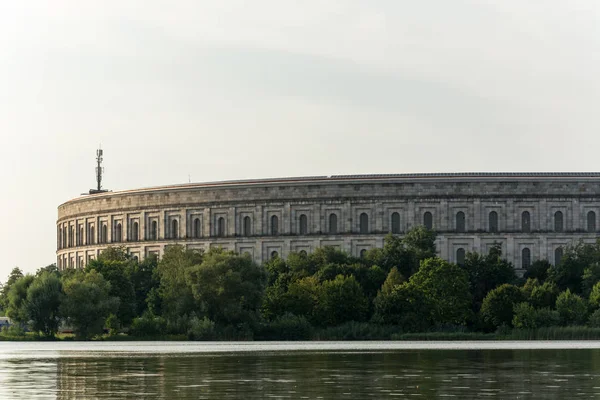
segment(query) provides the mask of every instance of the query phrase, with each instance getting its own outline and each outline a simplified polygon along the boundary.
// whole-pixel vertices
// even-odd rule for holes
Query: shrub
[[[523,302],[514,306],[514,316],[512,321],[512,325],[516,328],[521,329],[533,329],[538,327],[535,320],[535,309],[529,303]]]
[[[481,312],[484,322],[495,329],[503,325],[512,326],[512,323],[514,315],[514,306],[519,303],[525,300],[522,291],[516,286],[508,284],[504,284],[489,292],[483,301]]]
[[[433,322],[431,317],[433,308],[428,299],[420,289],[409,283],[405,283],[395,287],[390,294],[379,293],[374,302],[375,308],[375,315],[373,319],[383,324],[398,325],[405,332],[418,332],[427,330],[431,326]]]
[[[600,328],[600,309],[597,309],[591,314],[589,319],[588,321],[588,325],[591,327],[596,328]]]
[[[113,336],[117,334],[120,326],[118,318],[115,314],[111,313],[107,318],[105,322],[105,326],[109,331],[109,335]]]
[[[21,324],[13,324],[5,328],[4,326],[2,329],[2,335],[6,337],[21,337],[25,336],[25,330],[19,325]]]
[[[590,306],[596,309],[600,307],[600,282],[597,282],[593,287],[590,294],[589,299]]]
[[[130,334],[133,336],[143,337],[146,336],[155,336],[164,334],[166,327],[166,321],[162,318],[147,314],[141,317],[135,318],[134,319],[130,328]]]
[[[455,264],[449,263],[439,258],[435,257],[422,261],[419,271],[414,274],[410,279],[409,283],[422,291],[433,306],[433,320],[438,324],[465,325],[472,315],[471,305],[472,299],[469,289],[469,284],[468,275],[465,271]]]
[[[351,321],[344,324],[319,330],[314,335],[316,340],[388,340],[392,338],[392,335],[397,334],[401,331],[400,327],[391,325],[380,325],[372,323]]]
[[[216,338],[215,323],[206,317],[202,319],[195,316],[189,320],[189,324],[188,337],[193,340],[212,340]]]
[[[271,322],[264,324],[256,335],[257,339],[262,340],[310,340],[312,332],[312,327],[309,321],[303,316],[297,316],[290,313],[286,313]]]
[[[350,321],[361,321],[365,319],[368,308],[368,302],[359,284],[353,276],[345,277],[339,274],[335,279],[323,282],[318,300],[317,313],[321,322],[327,326],[333,326]]]
[[[586,322],[587,314],[587,305],[581,297],[573,293],[568,289],[558,296],[556,303],[556,309],[560,316],[561,325],[581,325]]]
[[[560,320],[558,312],[547,308],[536,309],[528,303],[525,302],[517,304],[514,308],[513,326],[518,329],[534,329],[544,327],[557,326]]]
[[[546,307],[551,308],[555,305],[559,290],[555,283],[546,281],[543,285],[533,287],[529,299],[532,305],[537,308],[542,308]]]

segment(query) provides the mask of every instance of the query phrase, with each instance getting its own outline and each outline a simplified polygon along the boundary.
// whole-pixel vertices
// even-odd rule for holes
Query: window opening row
[[[79,230],[79,236],[75,238],[75,227],[68,230],[65,226],[59,233],[59,243],[61,248],[72,247],[75,243],[82,246],[84,241],[82,226]],[[460,211],[455,214],[455,232],[466,232],[466,219],[464,211]],[[488,232],[499,232],[498,214],[495,210],[488,213]],[[338,219],[337,213],[330,213],[328,220],[328,234],[339,234]],[[370,233],[369,222],[369,217],[367,213],[361,213],[359,217],[359,234],[366,234]],[[531,216],[529,210],[521,213],[521,232],[531,232]],[[391,215],[391,233],[396,234],[401,233],[400,213],[394,211]],[[556,211],[554,215],[554,232],[564,232],[564,217],[562,211]],[[303,235],[309,234],[307,214],[301,214],[298,219],[298,234]],[[587,216],[587,232],[596,232],[596,215],[595,211],[588,211]],[[245,216],[242,221],[242,232],[244,236],[252,236],[252,220],[249,216]],[[226,236],[225,217],[219,217],[216,226],[216,236],[221,237]],[[275,236],[280,233],[278,216],[274,215],[270,219],[270,234]],[[192,228],[192,238],[198,238],[202,236],[200,218],[194,218]],[[122,223],[116,223],[113,232],[113,242],[121,242],[123,238]],[[154,220],[150,224],[148,240],[158,240],[158,222]],[[171,223],[170,239],[179,239],[179,222],[175,218]],[[428,229],[433,229],[433,214],[428,211],[423,214],[423,225]],[[136,221],[132,223],[130,234],[130,241],[139,241],[139,225]],[[108,243],[107,224],[101,224],[98,243]],[[90,223],[87,240],[88,244],[94,244],[95,226]]]

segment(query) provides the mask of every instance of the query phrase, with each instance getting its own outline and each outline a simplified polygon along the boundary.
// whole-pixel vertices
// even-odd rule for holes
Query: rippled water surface
[[[561,399],[600,397],[600,342],[358,342],[256,343],[122,342],[60,342],[48,343],[0,342],[0,399],[58,398],[63,399],[125,398],[228,399],[290,398],[295,399],[436,398]]]

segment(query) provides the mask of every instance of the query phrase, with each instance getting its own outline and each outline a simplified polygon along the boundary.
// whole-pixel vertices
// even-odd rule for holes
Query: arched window
[[[465,261],[465,249],[463,248],[458,248],[456,252],[456,264],[459,265],[464,265]]]
[[[554,231],[557,232],[562,232],[563,230],[563,214],[561,211],[557,211],[554,215]]]
[[[498,215],[496,211],[491,211],[489,214],[489,232],[495,233],[498,232]]]
[[[329,234],[337,234],[338,232],[338,225],[337,227],[338,222],[337,218],[337,214],[333,213],[331,213],[329,217]]]
[[[554,256],[555,260],[554,261],[554,265],[559,265],[562,259],[563,255],[563,248],[561,247],[559,247],[555,249]]]
[[[272,251],[270,255],[271,259],[279,258],[278,257],[279,255],[277,251]]]
[[[133,222],[132,227],[131,235],[132,241],[138,241],[139,239],[139,226],[138,222]]]
[[[464,212],[460,211],[456,214],[456,231],[459,232],[465,232],[465,216]]]
[[[200,238],[201,236],[201,229],[200,220],[199,218],[195,218],[194,220],[193,229],[193,237],[196,238]]]
[[[304,235],[308,233],[308,224],[307,217],[305,214],[301,214],[299,218],[299,233],[302,235]]]
[[[177,239],[179,235],[178,223],[177,219],[173,219],[171,223],[171,236],[173,239]]]
[[[104,223],[101,227],[101,233],[102,239],[101,237],[102,243],[107,243],[108,239],[107,229],[107,225],[105,224]]]
[[[83,245],[84,235],[84,230],[83,226],[80,226],[79,231],[79,238],[78,243],[79,245]]]
[[[75,229],[74,227],[71,227],[69,231],[69,246],[72,247],[73,247],[74,243]]]
[[[361,213],[359,219],[360,224],[359,228],[359,232],[362,234],[367,234],[369,231],[369,218],[367,214],[365,213]]]
[[[273,215],[271,218],[271,235],[275,236],[278,235],[279,231],[278,215]]]
[[[400,216],[398,212],[394,212],[391,216],[391,232],[394,234],[399,234],[400,232]]]
[[[121,223],[116,223],[115,225],[115,229],[114,238],[115,242],[121,242],[122,240],[122,227]]]
[[[423,223],[426,228],[426,229],[431,230],[433,229],[433,217],[431,212],[428,211],[424,213],[423,218]]]
[[[62,247],[64,248],[68,246],[68,239],[67,228],[65,225],[63,228],[63,245]]]
[[[243,219],[243,232],[244,236],[251,236],[252,232],[251,231],[251,219],[249,216],[245,216]]]
[[[302,250],[298,253],[302,256],[305,257],[307,256],[307,252],[304,250]]]
[[[522,268],[524,269],[528,268],[531,264],[531,253],[529,248],[523,248],[522,251]]]
[[[367,250],[366,249],[362,249],[360,252],[360,258],[365,258],[366,254],[367,254]]]
[[[590,232],[596,232],[596,213],[593,211],[589,211],[587,215],[587,231]]]
[[[95,242],[95,229],[94,225],[90,225],[89,227],[88,238],[88,244],[94,244]]]
[[[217,223],[217,236],[221,237],[225,236],[225,220],[223,217],[219,217]]]
[[[530,214],[527,210],[522,213],[521,222],[521,228],[522,232],[530,232],[531,230],[531,221]]]
[[[158,232],[158,225],[157,221],[152,221],[151,226],[151,240],[157,240]]]

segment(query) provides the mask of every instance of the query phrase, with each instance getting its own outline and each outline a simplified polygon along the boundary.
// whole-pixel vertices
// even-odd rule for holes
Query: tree
[[[591,294],[592,289],[597,282],[600,282],[600,260],[592,263],[584,269],[582,280],[582,292],[583,296],[587,297]]]
[[[433,305],[421,290],[409,282],[394,287],[391,293],[380,292],[375,300],[375,313],[374,320],[384,324],[397,325],[401,327],[404,332],[421,332],[427,330],[433,323],[431,319]]]
[[[532,289],[529,297],[529,301],[534,307],[539,308],[551,308],[555,305],[559,290],[555,283],[547,281],[542,285],[538,285]]]
[[[583,325],[587,319],[587,305],[584,299],[577,295],[572,293],[568,288],[565,292],[560,293],[556,301],[556,309],[559,313],[560,319],[562,325]]]
[[[514,268],[512,264],[501,257],[501,245],[495,244],[486,256],[476,253],[467,252],[464,265],[461,267],[468,273],[470,291],[473,295],[473,310],[477,312],[480,308],[483,300],[489,291],[504,283],[512,283],[516,278]]]
[[[87,272],[94,270],[101,274],[104,279],[110,283],[110,288],[109,295],[119,299],[119,306],[115,314],[120,324],[124,326],[129,326],[136,315],[136,304],[135,293],[133,285],[128,274],[129,270],[129,263],[125,260],[103,256],[104,251],[97,260],[92,260],[86,267]],[[113,254],[115,252],[115,248],[109,248]]]
[[[514,317],[512,322],[514,327],[518,329],[534,329],[542,327],[553,326],[557,325],[559,322],[559,316],[557,311],[546,308],[536,309],[530,304],[526,302],[518,303],[514,308]]]
[[[13,284],[19,279],[24,276],[22,272],[17,266],[11,272],[8,277],[7,282],[1,286],[0,293],[0,309],[6,311],[8,307],[8,293]]]
[[[28,274],[17,279],[10,287],[7,297],[8,303],[6,313],[11,320],[22,323],[28,323],[29,317],[26,306],[27,306],[27,292],[34,279],[33,275]]]
[[[111,261],[116,262],[126,262],[132,260],[131,255],[127,252],[127,248],[124,246],[109,246],[103,250],[98,257],[98,261],[111,262]]]
[[[600,260],[600,239],[594,244],[587,244],[580,242],[573,246],[567,246],[564,253],[560,264],[551,267],[548,272],[548,279],[556,283],[560,290],[564,290],[568,289],[573,293],[579,294],[583,293],[583,277],[585,269]]]
[[[195,299],[199,302],[201,313],[215,323],[230,324],[250,323],[256,320],[258,311],[261,304],[266,277],[265,270],[252,261],[251,257],[239,255],[233,252],[227,252],[220,249],[212,249],[205,254],[201,264],[191,267],[186,273],[187,281]]]
[[[381,293],[385,295],[389,295],[396,288],[394,287],[401,285],[407,280],[401,275],[396,267],[393,267],[390,271],[385,281],[381,287]]]
[[[481,314],[484,321],[489,326],[495,329],[503,325],[511,327],[514,315],[514,306],[519,303],[525,300],[523,293],[517,286],[509,284],[503,284],[489,292],[483,301],[481,309]]]
[[[436,253],[435,241],[436,237],[436,232],[427,229],[423,226],[417,226],[409,231],[402,240],[405,248],[409,255],[409,260],[408,265],[404,266],[401,265],[399,270],[405,277],[409,277],[419,269],[422,261],[431,258],[435,257]]]
[[[600,308],[600,281],[593,286],[589,298],[589,302],[590,306],[596,309]]]
[[[151,255],[140,262],[133,262],[128,264],[128,270],[127,274],[130,278],[135,294],[135,301],[136,317],[144,314],[148,308],[148,296],[153,291],[157,291],[160,283],[157,272],[158,258],[156,255]]]
[[[547,278],[548,274],[548,270],[551,268],[551,264],[546,260],[536,260],[528,267],[525,273],[524,277],[527,279],[531,278],[536,279],[543,283]]]
[[[199,306],[195,300],[191,287],[188,283],[187,274],[192,268],[201,264],[204,256],[203,253],[195,250],[187,249],[180,245],[173,245],[165,248],[164,253],[157,266],[157,275],[160,282],[156,295],[160,301],[160,308],[162,315],[171,326],[176,326],[178,320],[193,313],[198,310]],[[154,301],[152,303],[156,306],[158,302]],[[188,327],[183,327],[186,331]]]
[[[39,268],[36,272],[36,277],[41,275],[45,273],[48,273],[53,274],[57,276],[60,276],[60,272],[57,267],[56,264],[50,264],[45,267]]]
[[[333,326],[350,321],[364,321],[368,310],[368,302],[359,284],[353,276],[347,277],[338,274],[335,279],[323,282],[318,301],[318,309],[319,321],[326,326]]]
[[[60,308],[61,315],[66,318],[67,323],[71,325],[77,337],[81,339],[87,339],[103,332],[103,326],[108,316],[113,313],[118,309],[118,298],[110,296],[110,283],[105,280],[95,269],[87,273],[82,272],[78,272],[74,274],[65,281],[63,285],[65,296]]]
[[[320,323],[316,312],[322,288],[321,285],[316,277],[307,277],[291,283],[290,283],[287,291],[282,297],[282,302],[283,308],[279,314],[282,315],[287,312],[291,313],[298,316],[304,316],[315,325]]]
[[[48,272],[44,272],[36,277],[28,288],[25,306],[26,313],[31,323],[32,331],[41,332],[44,336],[51,337],[57,332],[60,320],[60,315],[59,310],[63,297],[62,288],[62,284],[56,273]]]
[[[472,299],[469,289],[468,275],[465,271],[456,265],[436,257],[422,261],[419,270],[410,278],[409,282],[423,292],[433,306],[433,322],[440,324],[464,325],[471,316],[471,303]]]
[[[120,324],[126,326],[130,325],[136,315],[136,305],[134,288],[128,275],[129,267],[127,261],[120,261],[106,257],[98,257],[98,260],[92,260],[86,267],[87,272],[94,270],[101,274],[104,279],[110,283],[110,288],[109,295],[119,299],[119,307],[115,314]]]

